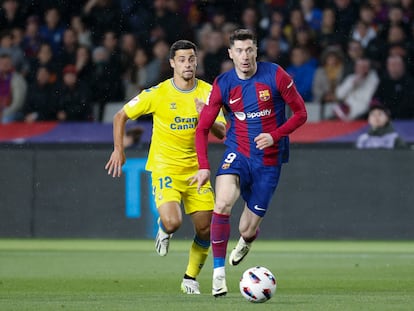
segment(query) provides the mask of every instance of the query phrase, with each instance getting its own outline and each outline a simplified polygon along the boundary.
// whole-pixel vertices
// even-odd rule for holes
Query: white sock
[[[217,277],[218,276],[225,276],[226,272],[225,274],[225,267],[217,267],[219,268],[214,268],[213,273],[213,278]]]

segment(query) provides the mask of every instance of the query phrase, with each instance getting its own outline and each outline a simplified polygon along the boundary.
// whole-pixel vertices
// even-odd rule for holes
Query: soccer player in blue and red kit
[[[229,256],[230,265],[238,265],[247,254],[257,236],[260,224],[268,208],[272,196],[278,184],[282,163],[288,162],[289,150],[289,134],[306,122],[307,114],[303,99],[299,94],[291,77],[278,64],[257,61],[257,41],[255,36],[250,30],[240,29],[231,34],[230,41],[229,55],[234,64],[234,69],[220,75],[215,80],[208,100],[201,113],[196,132],[196,147],[199,165],[199,171],[191,180],[200,187],[210,180],[210,168],[207,155],[208,133],[221,108],[225,109],[228,118],[231,122],[225,143],[227,147],[217,173],[215,186],[216,196],[210,232],[214,262],[212,293],[215,297],[226,295],[228,291],[225,276],[225,262],[227,246],[230,235],[230,216],[232,208],[239,196],[243,197],[245,204],[239,223],[240,240]],[[284,116],[287,104],[293,113],[289,120]]]

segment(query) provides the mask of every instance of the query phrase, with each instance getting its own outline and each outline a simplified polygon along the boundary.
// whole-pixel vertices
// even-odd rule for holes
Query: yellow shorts
[[[190,214],[199,211],[209,211],[214,209],[214,194],[210,182],[206,183],[200,190],[198,193],[197,188],[197,184],[189,185],[188,178],[192,177],[194,173],[190,174],[180,175],[164,174],[156,172],[152,172],[151,176],[152,178],[152,185],[155,201],[157,208],[167,202],[178,202],[179,204],[183,203],[185,213]]]

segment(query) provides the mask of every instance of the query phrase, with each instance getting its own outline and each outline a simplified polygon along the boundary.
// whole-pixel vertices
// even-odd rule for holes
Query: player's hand
[[[205,105],[205,103],[197,98],[195,98],[196,109],[198,113],[199,114],[200,114],[202,110]]]
[[[197,190],[199,191],[201,187],[209,181],[210,177],[210,170],[208,169],[202,169],[198,170],[197,174],[189,178],[190,183],[188,184],[193,185],[196,181],[197,183]]]
[[[268,133],[260,133],[259,135],[255,137],[254,141],[256,142],[256,148],[262,150],[267,147],[269,147],[273,145],[274,143],[273,137]]]
[[[112,177],[120,177],[122,174],[122,166],[125,162],[126,161],[126,157],[124,151],[114,150],[111,155],[109,160],[105,166],[105,169],[108,170],[108,175],[112,175]]]

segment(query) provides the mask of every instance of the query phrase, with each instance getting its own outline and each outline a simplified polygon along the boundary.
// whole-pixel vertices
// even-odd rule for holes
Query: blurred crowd
[[[392,119],[414,119],[414,0],[295,0],[264,0],[256,1],[224,0],[24,0],[0,0],[0,121],[4,123],[15,121],[32,122],[48,120],[69,121],[101,121],[107,103],[126,101],[141,91],[171,76],[168,55],[170,44],[179,39],[190,39],[199,47],[197,76],[209,82],[222,72],[233,68],[227,52],[229,34],[237,28],[250,28],[258,35],[258,60],[279,63],[292,76],[307,105],[318,105],[322,106],[320,119],[340,119],[345,121],[366,118],[373,104],[385,106]]]

